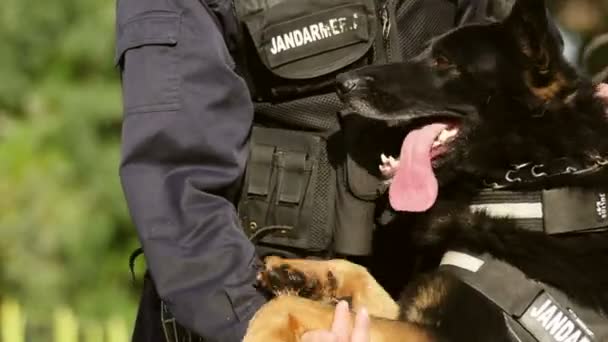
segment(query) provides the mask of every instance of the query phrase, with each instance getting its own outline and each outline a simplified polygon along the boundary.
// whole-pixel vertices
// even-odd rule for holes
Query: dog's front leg
[[[285,294],[295,295],[326,303],[334,304],[341,299],[350,300],[352,309],[356,311],[364,306],[371,316],[395,320],[399,315],[399,306],[392,298],[378,283],[364,267],[341,259],[327,260],[285,259],[273,256],[265,259],[265,270],[260,273],[259,278],[261,285],[278,295]]]

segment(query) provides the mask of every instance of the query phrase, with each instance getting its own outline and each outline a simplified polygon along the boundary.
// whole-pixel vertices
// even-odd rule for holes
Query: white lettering
[[[577,331],[568,337],[564,342],[578,342],[581,335],[581,331],[579,330],[577,330]]]
[[[538,322],[542,323],[543,327],[546,327],[549,321],[553,316],[557,310],[557,306],[553,305],[546,310],[537,318]]]
[[[294,30],[293,33],[293,35],[296,46],[302,46],[303,42],[303,36],[301,31],[299,30]]]
[[[598,197],[599,197],[599,199],[596,203],[596,209],[598,216],[602,219],[604,219],[608,218],[607,201],[606,194],[604,193],[600,193]]]
[[[307,44],[313,42],[313,40],[310,33],[309,34],[309,29],[305,27],[303,30],[304,44]],[[311,28],[313,27],[315,26],[311,26]]]
[[[338,21],[334,18],[333,18],[329,20],[329,25],[331,29],[333,34],[335,35],[339,35],[341,33],[338,26],[336,25]]]
[[[566,340],[572,333],[575,327],[574,325],[571,321],[567,321],[559,330],[556,334],[554,334],[555,339],[559,342],[562,342]]]
[[[271,48],[270,50],[271,54],[275,55],[278,51],[277,50],[276,41],[276,37],[273,37],[271,40]]]
[[[283,40],[281,36],[277,36],[277,53],[286,50],[286,47]]]
[[[346,18],[344,17],[340,17],[339,19],[338,17],[339,26],[341,33],[345,32],[346,28]]]
[[[323,39],[322,38],[319,32],[319,24],[315,25],[311,25],[310,27],[310,31],[312,36],[313,41],[319,40]]]
[[[531,311],[530,313],[532,318],[537,318],[541,313],[545,311],[548,306],[552,303],[551,300],[547,299],[541,306],[540,308],[532,307]]]
[[[285,50],[296,47],[296,45],[294,42],[294,32],[289,32],[288,34],[284,34],[283,37],[283,39],[285,43]]]
[[[551,335],[554,335],[557,331],[568,319],[568,317],[564,315],[561,311],[558,311],[557,313],[544,328],[548,331],[549,331]]]
[[[329,38],[327,37],[331,37],[331,32],[327,26],[322,23],[319,24],[319,25],[321,32],[322,39]]]
[[[357,13],[353,13],[352,19],[349,17],[344,17],[332,18],[324,22],[320,22],[284,33],[271,38],[270,53],[274,55],[284,51],[305,45],[353,30],[359,27],[357,21],[359,17]]]

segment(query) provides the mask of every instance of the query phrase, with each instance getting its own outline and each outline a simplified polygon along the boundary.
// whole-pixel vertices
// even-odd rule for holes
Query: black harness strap
[[[524,229],[552,234],[559,234],[593,232],[602,231],[608,229],[608,189],[568,187],[537,191],[485,190],[479,193],[470,206],[471,210],[475,212],[486,212],[489,216],[502,217],[509,217],[517,221],[518,226]]]
[[[453,274],[466,284],[480,293],[502,310],[513,341],[554,342],[582,342],[605,341],[608,337],[607,318],[598,313],[579,307],[570,301],[559,291],[544,284],[527,278],[525,274],[518,269],[487,254],[480,256],[475,256],[459,252],[450,251],[445,254],[440,266],[441,271]]]

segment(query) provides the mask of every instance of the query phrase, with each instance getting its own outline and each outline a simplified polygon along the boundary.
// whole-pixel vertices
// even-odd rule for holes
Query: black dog
[[[417,212],[404,229],[412,229],[426,249],[445,253],[440,269],[420,277],[406,288],[398,310],[364,270],[343,261],[316,262],[270,258],[261,282],[277,293],[298,294],[324,301],[350,296],[354,307],[367,306],[374,315],[403,321],[399,324],[378,320],[372,326],[374,341],[608,341],[608,234],[602,231],[608,224],[606,196],[608,176],[608,118],[595,92],[595,86],[562,58],[560,39],[549,21],[543,0],[518,0],[505,21],[461,27],[433,40],[425,52],[409,62],[363,68],[338,77],[340,97],[360,116],[385,121],[407,132],[398,158],[382,156],[380,168],[390,181],[389,197],[392,208],[401,212]],[[304,330],[328,327],[332,318],[327,309],[310,301],[282,295],[262,309],[250,327],[247,340],[295,340]]]

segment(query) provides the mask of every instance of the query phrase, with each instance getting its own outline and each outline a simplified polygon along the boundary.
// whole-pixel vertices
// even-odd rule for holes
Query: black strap
[[[481,293],[496,305],[511,316],[518,317],[522,315],[538,295],[542,292],[542,288],[539,284],[528,279],[522,272],[510,265],[485,255],[481,259],[485,262],[476,273],[452,264],[442,264],[439,268],[456,275],[461,280]]]
[[[137,257],[143,254],[143,248],[139,247],[133,251],[129,257],[129,267],[133,282],[136,282],[136,277],[134,268]]]
[[[574,311],[571,303],[564,302],[551,294],[543,284],[528,278],[522,271],[487,254],[477,256],[456,252],[447,252],[439,270],[453,274],[466,284],[476,290],[503,311],[506,324],[515,341],[530,341],[549,342],[568,341],[589,342],[596,341],[595,335]],[[465,260],[471,258],[476,262],[456,262],[457,258],[463,255]],[[553,288],[552,292],[560,293]]]
[[[527,230],[543,232],[550,234],[573,234],[603,231],[608,229],[608,189],[598,188],[565,187],[538,191],[483,190],[473,200],[470,207],[472,211],[484,211],[491,216],[509,216],[516,220],[519,227]],[[534,209],[531,215],[530,208]]]

